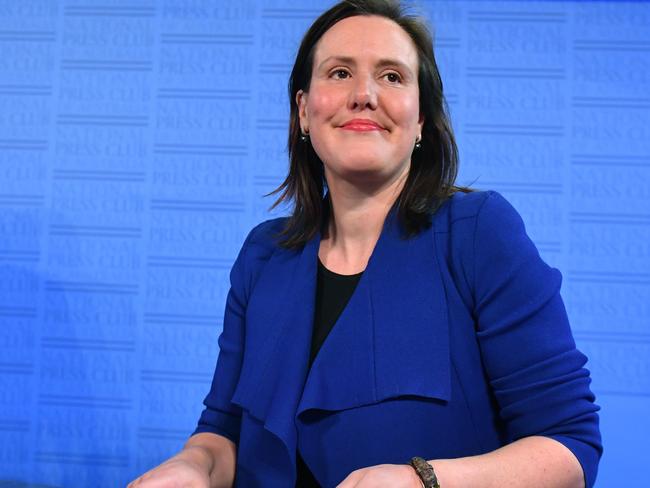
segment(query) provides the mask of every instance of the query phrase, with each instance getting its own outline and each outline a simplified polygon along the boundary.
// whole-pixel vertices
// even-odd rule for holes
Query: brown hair
[[[293,210],[280,236],[282,246],[288,248],[300,248],[320,230],[331,203],[323,201],[325,182],[323,164],[310,143],[301,141],[301,132],[296,95],[299,90],[309,91],[316,44],[325,32],[340,20],[357,15],[375,15],[387,18],[398,24],[412,39],[417,50],[419,63],[418,78],[420,97],[420,112],[425,118],[422,134],[421,147],[413,152],[408,177],[397,199],[399,217],[407,236],[412,236],[431,225],[431,215],[456,191],[471,192],[471,188],[454,186],[458,168],[458,152],[448,113],[448,107],[443,95],[443,86],[434,55],[432,38],[425,21],[418,17],[407,14],[398,0],[345,0],[335,5],[317,18],[302,39],[289,80],[290,121],[288,143],[290,162],[289,172],[284,182],[267,196],[283,192],[270,209],[286,201],[293,201]]]

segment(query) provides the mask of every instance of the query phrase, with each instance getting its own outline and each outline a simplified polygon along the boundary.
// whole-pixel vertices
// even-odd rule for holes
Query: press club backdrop
[[[0,0],[0,479],[60,487],[119,487],[178,451],[194,427],[210,382],[217,354],[230,266],[248,230],[259,221],[286,213],[286,208],[268,214],[271,199],[262,197],[280,183],[287,167],[286,142],[288,113],[287,80],[298,43],[307,27],[332,1],[228,0]],[[461,154],[460,183],[501,192],[519,210],[544,259],[564,273],[563,294],[578,345],[589,356],[605,447],[598,486],[640,487],[647,465],[645,446],[650,435],[650,86],[650,4],[643,2],[418,1],[417,5],[435,28],[435,46]]]

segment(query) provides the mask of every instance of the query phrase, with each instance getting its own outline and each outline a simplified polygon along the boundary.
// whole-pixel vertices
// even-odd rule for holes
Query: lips
[[[369,119],[353,119],[344,123],[342,126],[343,129],[361,131],[385,130],[382,126],[375,122]]]

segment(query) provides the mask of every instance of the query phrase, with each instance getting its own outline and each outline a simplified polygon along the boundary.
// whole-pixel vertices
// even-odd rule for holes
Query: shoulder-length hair
[[[412,236],[431,225],[431,215],[456,191],[469,192],[473,189],[454,185],[458,169],[458,152],[448,113],[449,109],[443,95],[443,86],[434,55],[432,38],[425,21],[418,17],[407,14],[398,0],[345,0],[335,5],[316,19],[302,39],[290,77],[288,86],[290,107],[290,119],[288,145],[290,164],[289,172],[284,182],[267,196],[282,192],[271,209],[283,202],[293,201],[293,210],[280,236],[280,246],[295,249],[301,247],[319,231],[332,203],[324,200],[325,181],[323,163],[309,142],[302,141],[296,95],[299,90],[309,92],[316,44],[325,32],[339,21],[349,17],[361,15],[374,15],[387,18],[398,24],[411,38],[417,50],[419,67],[418,74],[420,114],[424,114],[421,147],[412,153],[410,169],[405,183],[396,201],[399,218],[407,236]]]

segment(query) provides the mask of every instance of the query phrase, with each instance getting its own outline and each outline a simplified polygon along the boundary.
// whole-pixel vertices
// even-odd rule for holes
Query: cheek
[[[413,86],[403,90],[385,90],[380,93],[378,101],[380,109],[398,126],[404,127],[413,124],[417,124],[419,117],[419,90]]]
[[[315,93],[310,94],[308,109],[311,117],[317,119],[324,119],[334,115],[339,108],[345,103],[340,94],[333,91],[323,90],[319,90]]]
[[[396,115],[403,124],[416,126],[419,119],[419,97],[415,96],[402,99],[400,103],[394,107]]]

